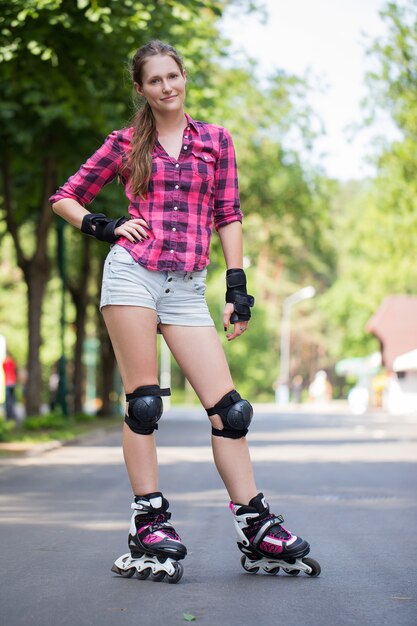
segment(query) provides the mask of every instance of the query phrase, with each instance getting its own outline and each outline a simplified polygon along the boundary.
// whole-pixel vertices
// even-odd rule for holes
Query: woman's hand
[[[239,321],[234,324],[233,332],[226,335],[228,342],[243,334],[247,330],[249,321]],[[230,323],[230,318],[234,311],[234,307],[232,303],[226,303],[223,318],[224,330],[227,331],[229,327]]]
[[[149,226],[144,219],[139,218],[137,219],[131,219],[125,222],[116,228],[114,232],[117,237],[124,237],[133,243],[137,243],[150,238],[150,236],[146,229],[149,230]]]

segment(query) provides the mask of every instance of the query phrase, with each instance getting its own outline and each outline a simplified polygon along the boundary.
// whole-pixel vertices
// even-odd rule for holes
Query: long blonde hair
[[[152,170],[152,152],[156,138],[156,128],[154,116],[150,106],[146,100],[136,112],[131,120],[131,124],[134,128],[131,147],[126,167],[130,170],[130,181],[132,193],[136,196],[145,197],[148,191]],[[143,67],[148,58],[159,54],[170,56],[176,62],[182,75],[185,75],[181,58],[173,47],[158,40],[152,40],[137,50],[131,62],[131,72],[132,80],[141,86],[143,81]]]

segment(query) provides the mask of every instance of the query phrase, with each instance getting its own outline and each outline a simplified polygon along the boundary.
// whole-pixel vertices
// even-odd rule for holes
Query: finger
[[[120,227],[115,229],[115,233],[116,237],[124,237],[133,243],[137,243],[141,241],[143,241],[143,237],[142,237],[135,231],[133,231],[133,233],[128,230],[124,228]]]
[[[138,234],[143,237],[145,238],[149,238],[149,234],[145,229],[144,227],[138,224],[134,224],[126,223],[121,227],[127,228],[126,229],[134,235]]]
[[[150,237],[148,233],[142,228],[133,228],[125,227],[122,232],[123,232],[124,236],[125,236],[132,241],[141,241],[145,239],[149,239]]]
[[[140,218],[130,219],[129,222],[131,224],[138,224],[147,228],[149,228],[148,224],[147,223],[144,219]]]

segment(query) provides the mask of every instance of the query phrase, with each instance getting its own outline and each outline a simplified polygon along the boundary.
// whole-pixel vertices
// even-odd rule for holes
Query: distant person
[[[328,381],[327,374],[324,370],[319,370],[316,374],[312,382],[309,386],[309,397],[312,402],[321,403],[327,402],[331,400],[332,394],[332,388],[330,382]]]
[[[56,407],[58,402],[59,376],[59,368],[58,364],[54,364],[51,371],[48,382],[49,396],[50,411],[53,412]]]
[[[299,374],[297,374],[293,379],[291,385],[291,393],[292,401],[295,403],[301,403],[301,397],[303,386],[303,377]]]
[[[16,420],[15,397],[15,391],[17,379],[17,373],[16,364],[13,358],[8,351],[3,362],[3,367],[5,382],[5,409],[6,419]]]
[[[242,249],[242,215],[239,199],[235,153],[231,136],[224,127],[195,120],[184,111],[186,75],[182,60],[171,46],[158,41],[152,41],[136,51],[131,64],[133,86],[144,102],[129,127],[111,132],[105,142],[73,176],[50,198],[55,212],[85,233],[112,244],[104,268],[100,308],[112,342],[126,393],[126,412],[123,436],[124,457],[133,492],[132,515],[128,544],[130,552],[117,560],[111,570],[123,576],[154,577],[157,581],[167,575],[170,582],[177,582],[183,573],[180,561],[188,552],[170,521],[169,503],[159,489],[155,433],[163,411],[162,396],[170,395],[170,389],[161,389],[158,382],[156,332],[161,333],[206,410],[212,426],[212,444],[215,463],[227,489],[246,569],[255,569],[272,561],[292,570],[312,571],[301,559],[309,552],[309,544],[282,527],[283,517],[271,514],[263,494],[256,488],[246,437],[252,417],[252,407],[235,389],[225,355],[205,300],[206,276],[213,225],[218,230],[226,263],[226,302],[223,319],[225,332],[233,324],[228,340],[239,338],[248,329],[254,300],[247,292]],[[101,188],[115,179],[122,183],[129,203],[129,214],[115,220],[86,210]],[[190,425],[178,431],[178,443],[184,445]]]

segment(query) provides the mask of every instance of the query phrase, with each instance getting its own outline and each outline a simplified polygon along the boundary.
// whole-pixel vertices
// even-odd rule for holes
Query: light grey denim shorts
[[[158,323],[186,326],[214,326],[205,298],[207,269],[192,272],[150,271],[135,261],[128,251],[119,245],[115,244],[107,255],[104,265],[100,306],[100,310],[107,305],[124,305],[150,308],[156,311]]]

